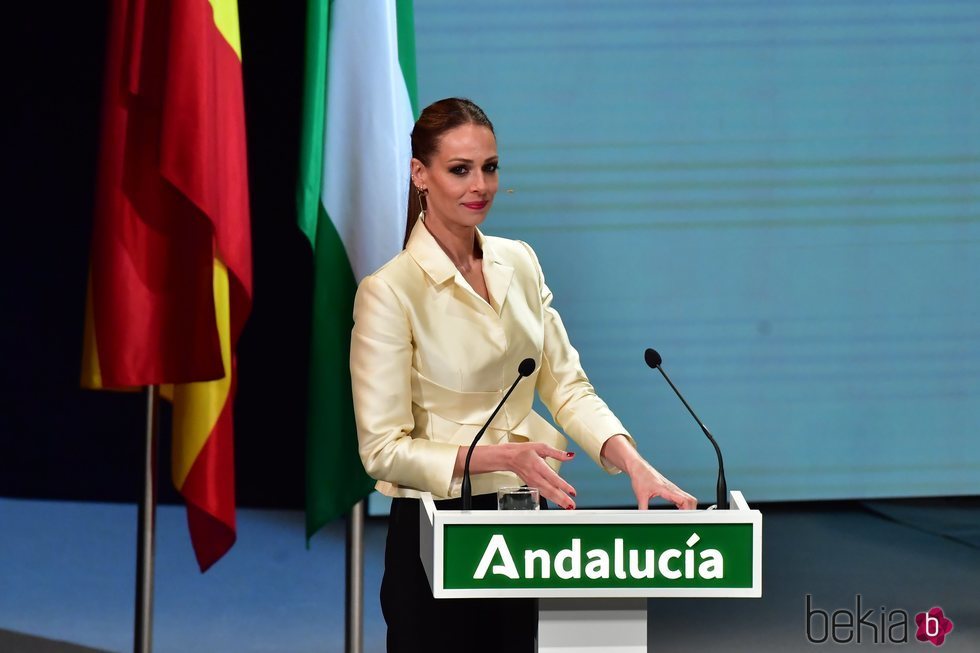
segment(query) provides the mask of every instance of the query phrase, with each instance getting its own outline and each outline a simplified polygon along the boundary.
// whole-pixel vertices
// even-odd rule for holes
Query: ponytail
[[[422,197],[410,177],[408,191],[408,201],[407,218],[403,246],[403,248],[407,246],[411,233],[415,226],[420,214],[425,209],[422,201]]]

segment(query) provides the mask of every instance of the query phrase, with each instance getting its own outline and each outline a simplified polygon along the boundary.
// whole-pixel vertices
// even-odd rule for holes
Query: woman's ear
[[[412,157],[411,164],[411,169],[412,183],[418,188],[423,189],[427,187],[427,173],[426,166],[418,159]]]

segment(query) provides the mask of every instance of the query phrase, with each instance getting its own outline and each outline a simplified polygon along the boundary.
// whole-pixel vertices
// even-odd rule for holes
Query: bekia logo
[[[945,616],[941,607],[933,607],[927,612],[918,613],[915,618],[915,622],[917,625],[916,640],[923,642],[929,642],[936,646],[942,646],[945,640],[946,635],[953,630],[953,622]]]
[[[863,643],[867,641],[876,644],[900,644],[909,642],[909,613],[902,609],[888,609],[884,607],[863,609],[861,593],[856,595],[854,609],[837,609],[830,612],[813,606],[812,596],[808,593],[805,597],[806,639],[813,644],[823,644],[831,641],[836,644]],[[927,611],[916,614],[914,620],[916,626],[915,639],[921,642],[928,642],[938,647],[943,645],[946,637],[953,629],[953,623],[944,613],[941,607],[933,607]]]

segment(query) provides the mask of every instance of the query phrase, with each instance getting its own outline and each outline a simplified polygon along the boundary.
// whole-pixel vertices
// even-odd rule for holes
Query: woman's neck
[[[482,254],[479,250],[475,226],[463,226],[450,224],[434,216],[427,215],[424,224],[427,229],[455,266],[462,271],[467,271]]]

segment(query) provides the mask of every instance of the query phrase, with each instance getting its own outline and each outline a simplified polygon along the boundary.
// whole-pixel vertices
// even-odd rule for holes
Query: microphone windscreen
[[[649,367],[655,369],[662,364],[662,359],[659,353],[655,350],[651,348],[646,348],[644,355],[645,361]]]
[[[534,359],[530,358],[525,358],[520,364],[518,369],[519,373],[522,377],[527,377],[531,375],[534,371],[536,366]]]

